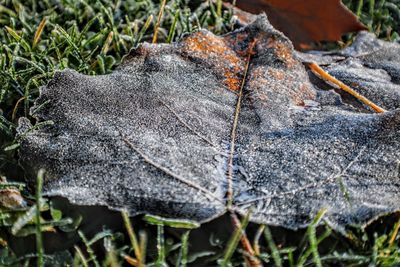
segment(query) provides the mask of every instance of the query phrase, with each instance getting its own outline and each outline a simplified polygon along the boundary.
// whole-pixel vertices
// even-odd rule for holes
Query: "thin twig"
[[[233,124],[231,134],[231,138],[229,155],[228,162],[227,181],[228,185],[227,194],[227,207],[231,212],[231,216],[234,228],[238,231],[242,228],[240,221],[237,216],[233,210],[231,210],[233,202],[233,164],[235,149],[237,132],[242,102],[243,96],[243,92],[246,82],[251,61],[251,58],[256,41],[255,39],[249,47],[248,55],[245,69],[240,89],[238,93],[238,99],[236,105]],[[246,265],[250,267],[261,267],[262,265],[260,261],[255,257],[256,255],[254,250],[243,229],[242,233],[240,237],[240,241],[243,248],[250,256],[245,256]]]
[[[233,200],[233,162],[235,150],[236,140],[237,131],[241,106],[243,95],[243,90],[246,83],[248,73],[250,65],[252,54],[253,49],[255,44],[255,40],[249,47],[249,52],[245,69],[243,78],[240,89],[238,94],[238,98],[235,111],[233,124],[231,134],[230,150],[229,155],[228,164],[227,179],[228,187],[227,192],[227,196],[228,204],[227,202],[228,210],[232,206]]]
[[[378,113],[382,113],[386,111],[386,110],[377,105],[370,100],[360,94],[353,89],[348,86],[334,77],[332,76],[320,67],[317,63],[313,62],[309,64],[310,69],[315,73],[319,75],[323,80],[328,81],[338,86],[344,91],[350,94],[371,108]]]
[[[122,256],[125,261],[132,266],[136,266],[137,267],[139,266],[139,262],[138,260],[131,257],[127,255],[123,254]]]
[[[246,262],[247,266],[252,267],[262,267],[262,266],[261,262],[257,259],[257,255],[250,242],[248,238],[244,229],[243,230],[240,240],[241,244],[243,248],[249,255],[248,257],[245,257]],[[231,215],[232,221],[235,228],[236,229],[241,229],[242,227],[240,220],[234,212],[232,212]]]

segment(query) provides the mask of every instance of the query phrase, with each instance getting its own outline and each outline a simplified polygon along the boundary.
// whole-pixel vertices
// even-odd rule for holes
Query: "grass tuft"
[[[342,0],[360,19],[365,25],[367,25],[370,31],[375,33],[379,37],[391,41],[399,39],[400,31],[400,1],[396,0]]]

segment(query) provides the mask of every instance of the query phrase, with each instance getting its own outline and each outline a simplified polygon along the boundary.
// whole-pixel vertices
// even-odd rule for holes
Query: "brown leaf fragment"
[[[359,22],[356,16],[344,6],[341,0],[245,0],[237,0],[237,6],[246,11],[256,14],[264,12],[268,15],[269,20],[273,26],[284,33],[292,41],[296,48],[301,49],[307,49],[311,43],[322,41],[336,41],[341,40],[342,35],[349,32],[353,32],[368,29],[363,24]],[[242,15],[241,17],[247,18]]]
[[[26,203],[19,190],[17,190],[14,186],[7,183],[7,181],[6,177],[0,176],[0,187],[1,185],[0,194],[0,206],[7,209],[12,209],[24,207]]]
[[[25,205],[25,201],[18,190],[14,189],[3,189],[1,190],[0,191],[0,206],[4,207],[5,208],[12,209],[22,207]]]

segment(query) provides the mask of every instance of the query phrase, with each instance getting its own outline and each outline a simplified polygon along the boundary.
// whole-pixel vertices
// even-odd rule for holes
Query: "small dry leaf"
[[[341,40],[342,35],[349,32],[353,32],[367,29],[363,24],[358,21],[357,17],[342,4],[341,0],[249,0],[238,0],[236,5],[240,8],[251,13],[258,14],[265,11],[269,20],[273,26],[284,33],[293,43],[298,48],[308,48],[312,42],[327,41],[336,41]]]
[[[399,177],[400,136],[399,85],[395,77],[400,77],[400,64],[395,55],[400,53],[400,44],[379,43],[369,58],[354,58],[351,49],[330,58],[314,55],[315,59],[330,63],[327,67],[333,70],[345,66],[347,73],[367,80],[380,79],[379,85],[369,84],[369,98],[390,111],[383,114],[373,114],[364,107],[330,90],[320,89],[324,84],[310,78],[288,39],[270,25],[265,16],[260,16],[253,24],[222,37],[218,37],[204,30],[187,36],[177,44],[143,44],[129,54],[122,65],[111,74],[93,77],[82,75],[70,70],[58,72],[50,83],[41,89],[41,95],[35,104],[42,107],[36,114],[38,121],[53,120],[55,125],[27,133],[31,126],[27,119],[20,119],[18,132],[27,134],[21,145],[21,160],[32,173],[43,167],[47,172],[44,188],[47,195],[64,196],[74,203],[85,205],[106,205],[113,209],[128,209],[131,215],[148,213],[203,222],[227,212],[227,206],[232,200],[232,209],[242,214],[253,208],[251,221],[295,228],[306,226],[320,209],[328,208],[326,218],[335,227],[358,223],[363,224],[380,215],[400,210]],[[370,70],[375,76],[367,77],[359,73],[358,68]],[[348,60],[336,62],[337,56]],[[229,194],[230,185],[234,194]]]
[[[18,190],[14,189],[3,189],[1,190],[0,191],[0,206],[10,209],[19,208],[25,206],[25,201]]]

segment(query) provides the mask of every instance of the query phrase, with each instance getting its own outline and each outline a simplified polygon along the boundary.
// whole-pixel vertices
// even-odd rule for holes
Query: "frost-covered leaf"
[[[397,108],[399,64],[390,53],[383,54],[378,63],[387,62],[376,70],[377,62],[361,63],[366,70],[385,72],[385,91],[373,83],[368,85],[369,94],[389,111],[383,114],[374,114],[348,97],[342,97],[330,88],[320,89],[324,84],[314,78],[312,83],[306,70],[288,39],[270,25],[265,17],[261,16],[251,25],[222,37],[216,36],[204,30],[187,36],[181,42],[173,44],[143,44],[129,54],[122,65],[111,74],[93,77],[82,75],[70,70],[57,73],[52,81],[42,89],[36,105],[49,101],[36,115],[39,121],[53,120],[54,125],[28,132],[21,142],[21,160],[27,169],[36,170],[44,167],[48,173],[44,187],[47,195],[65,196],[73,203],[88,205],[105,205],[114,209],[127,209],[132,215],[145,213],[204,222],[225,213],[231,201],[233,210],[245,215],[252,206],[251,221],[296,228],[306,226],[319,210],[328,208],[326,219],[336,226],[364,223],[382,214],[400,210],[399,178],[400,118]],[[344,65],[347,72],[356,71],[356,67],[346,61],[358,60],[350,49],[337,56],[308,56],[331,63],[327,67],[333,69]],[[32,127],[25,118],[19,121],[19,133],[25,133]],[[386,47],[399,54],[399,45],[383,43],[374,55]],[[249,54],[251,58],[246,72]]]

